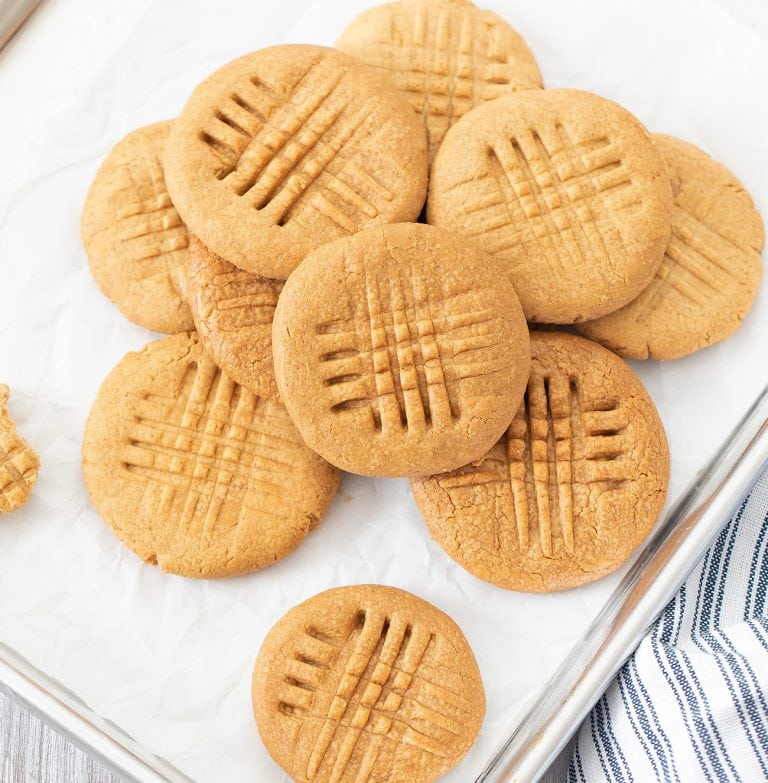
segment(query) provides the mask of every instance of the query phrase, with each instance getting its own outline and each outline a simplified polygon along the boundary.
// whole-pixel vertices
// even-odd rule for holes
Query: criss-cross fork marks
[[[355,161],[352,140],[368,119],[370,108],[367,102],[345,97],[337,90],[345,75],[345,70],[322,60],[308,69],[290,91],[278,92],[257,77],[244,81],[217,112],[199,136],[221,162],[215,175],[257,210],[269,209],[275,225],[285,225],[291,218],[300,221],[303,210],[312,209],[345,233],[356,231],[362,221],[377,216],[381,201],[390,201],[395,195]]]
[[[257,397],[236,384],[209,360],[196,363],[190,363],[178,389],[169,391],[168,396],[148,394],[136,400],[129,440],[122,454],[123,468],[146,481],[144,502],[159,514],[166,515],[172,511],[178,518],[180,532],[188,532],[203,537],[209,535],[222,518],[233,528],[244,518],[262,515],[266,518],[280,518],[280,499],[289,491],[287,479],[294,465],[299,445],[286,413],[275,404]]]
[[[144,156],[132,161],[124,167],[127,187],[135,200],[118,210],[115,216],[118,226],[121,256],[126,260],[126,274],[133,279],[141,280],[166,275],[177,288],[177,278],[185,256],[182,252],[187,248],[189,239],[187,230],[171,201],[166,189],[162,165],[156,149],[146,149]]]
[[[319,324],[316,329],[321,372],[331,411],[338,413],[357,408],[368,408],[372,427],[381,432],[402,431],[423,432],[430,428],[441,429],[450,427],[460,416],[459,387],[466,380],[505,371],[506,366],[502,353],[498,351],[500,319],[493,309],[477,307],[477,291],[444,296],[440,281],[428,281],[417,271],[394,273],[390,278],[378,277],[362,263],[350,277],[360,281],[359,290],[350,295],[350,301],[359,305],[349,318]]]
[[[740,246],[708,224],[707,215],[718,194],[716,190],[704,202],[686,207],[675,204],[672,226],[672,234],[662,263],[653,281],[642,293],[635,304],[635,322],[642,325],[652,318],[659,308],[671,297],[699,310],[719,309],[719,303],[728,299],[735,286],[734,274],[743,264],[745,255],[755,253],[753,249]]]
[[[274,313],[283,282],[259,277],[247,272],[239,270],[220,274],[213,279],[212,284],[216,292],[215,308],[217,313],[216,328],[225,332],[237,332],[243,329],[269,325],[273,322]]]
[[[423,753],[443,757],[447,755],[446,740],[460,733],[463,722],[469,715],[470,706],[461,695],[423,676],[423,664],[427,661],[434,638],[431,633],[395,614],[390,618],[371,610],[360,614],[357,626],[349,638],[341,641],[309,633],[300,640],[296,657],[287,664],[284,693],[278,706],[281,712],[299,721],[310,719],[321,722],[312,751],[307,761],[306,779],[313,780],[320,774],[331,783],[339,783],[350,771],[350,763],[358,765],[351,771],[356,783],[367,783],[375,773],[379,780],[388,769],[399,745],[407,744]],[[319,702],[328,706],[321,712],[317,711]]]
[[[367,63],[386,70],[400,89],[406,93],[413,107],[426,121],[431,143],[438,143],[452,123],[479,103],[497,97],[509,91],[508,85],[517,81],[515,63],[502,51],[498,28],[479,17],[476,8],[458,6],[441,8],[437,14],[421,8],[414,15],[400,13],[396,7],[392,9],[391,40],[377,42],[364,54]]]
[[[0,433],[0,513],[10,513],[22,505],[28,498],[37,475],[39,464],[37,457],[28,445],[12,431]]]
[[[625,245],[616,220],[617,214],[633,210],[642,203],[642,197],[631,180],[612,141],[606,136],[575,142],[563,124],[557,123],[542,133],[532,130],[515,138],[499,140],[487,150],[488,170],[478,178],[454,185],[457,195],[466,191],[466,205],[461,229],[472,235],[483,235],[485,249],[494,254],[515,250],[538,260],[546,258],[555,266],[553,272],[583,272],[583,268],[593,268],[608,276],[612,267],[614,249]],[[478,196],[478,182],[482,193]]]
[[[502,490],[509,517],[514,520],[517,546],[522,553],[530,551],[536,541],[543,556],[555,556],[560,548],[570,555],[574,550],[574,486],[599,483],[616,490],[632,479],[632,463],[625,458],[628,446],[625,432],[628,422],[626,410],[617,401],[607,400],[591,409],[582,408],[577,379],[554,373],[546,376],[532,375],[524,400],[505,436],[479,466],[469,466],[437,478],[440,487],[448,493],[455,507],[466,507],[469,502],[467,495],[486,483]]]

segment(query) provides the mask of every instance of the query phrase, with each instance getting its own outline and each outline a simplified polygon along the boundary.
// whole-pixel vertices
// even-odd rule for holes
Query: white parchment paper
[[[587,587],[556,595],[515,595],[482,583],[460,569],[428,537],[404,481],[346,478],[329,516],[292,557],[259,574],[218,582],[199,582],[168,576],[144,564],[118,542],[91,507],[80,476],[79,457],[83,423],[101,380],[126,351],[140,347],[155,336],[127,322],[97,289],[88,272],[77,230],[86,188],[110,146],[136,126],[176,115],[197,81],[234,56],[277,42],[299,41],[332,44],[348,19],[369,3],[328,0],[162,0],[49,0],[0,60],[0,379],[12,387],[11,410],[22,432],[41,453],[42,471],[31,502],[13,517],[0,520],[0,638],[149,748],[199,782],[285,781],[261,745],[250,712],[249,682],[252,660],[267,630],[290,606],[330,586],[376,581],[408,589],[438,605],[458,621],[476,652],[487,689],[489,711],[480,739],[463,764],[445,779],[454,783],[474,778],[519,711],[563,659],[616,584],[618,574]],[[548,85],[588,88],[624,103],[653,130],[678,134],[704,147],[736,172],[768,215],[768,41],[753,23],[768,16],[760,0],[727,3],[662,0],[592,2],[501,0],[486,3],[518,27],[536,54]],[[672,498],[676,496],[725,437],[768,378],[768,292],[766,286],[740,332],[728,342],[667,365],[637,365],[667,426],[673,456]]]

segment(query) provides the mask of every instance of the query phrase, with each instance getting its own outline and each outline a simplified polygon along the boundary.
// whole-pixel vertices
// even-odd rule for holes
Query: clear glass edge
[[[101,716],[67,686],[46,674],[10,646],[0,641],[0,691],[36,715],[76,745],[100,761],[109,769],[124,778],[127,783],[141,782],[195,783],[171,763],[151,752],[114,722]]]
[[[0,0],[0,54],[21,30],[44,0]]]

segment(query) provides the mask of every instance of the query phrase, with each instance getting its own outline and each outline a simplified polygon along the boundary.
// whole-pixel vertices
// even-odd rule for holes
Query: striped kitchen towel
[[[581,727],[569,767],[568,780],[572,783],[600,781],[768,781],[768,472],[760,480],[622,669]]]

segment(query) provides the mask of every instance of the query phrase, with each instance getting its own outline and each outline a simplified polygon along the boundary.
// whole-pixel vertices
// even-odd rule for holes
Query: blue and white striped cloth
[[[569,767],[568,783],[619,781],[768,781],[768,476],[766,472],[655,624],[581,727]]]

